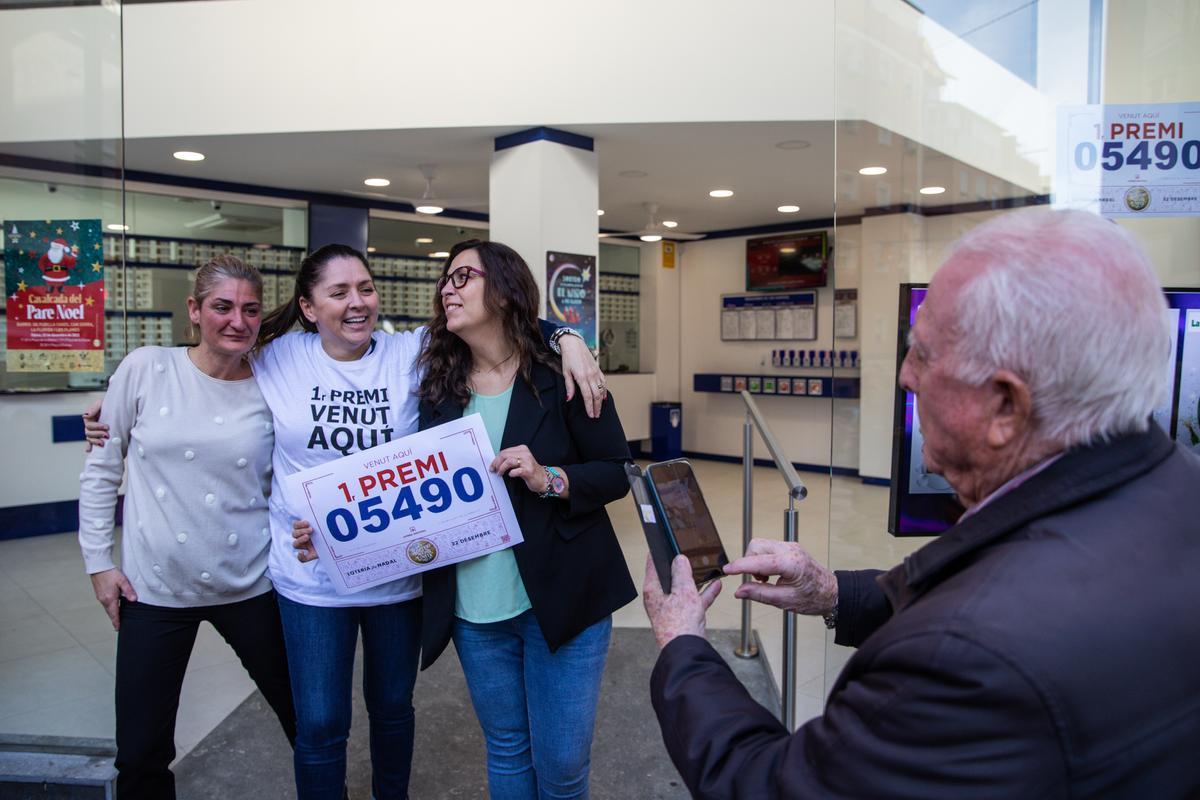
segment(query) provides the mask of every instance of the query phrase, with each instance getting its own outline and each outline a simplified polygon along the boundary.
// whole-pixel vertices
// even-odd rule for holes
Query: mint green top
[[[457,588],[456,617],[475,623],[488,623],[510,619],[531,608],[512,550],[509,548],[456,564]],[[472,393],[462,415],[480,413],[494,451],[499,451],[508,414],[512,391],[511,386],[501,394],[492,396]]]

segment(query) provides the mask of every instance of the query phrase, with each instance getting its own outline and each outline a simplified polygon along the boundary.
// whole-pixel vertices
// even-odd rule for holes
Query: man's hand
[[[561,351],[563,374],[568,400],[574,398],[576,383],[580,388],[587,416],[598,419],[602,405],[607,393],[605,377],[582,338],[574,335],[562,335],[557,342]]]
[[[832,612],[837,602],[838,592],[837,581],[833,573],[817,562],[799,544],[765,539],[753,539],[746,551],[746,555],[729,563],[723,570],[728,574],[750,574],[760,582],[745,582],[735,590],[735,597],[742,599],[746,598],[802,614],[823,615]],[[772,576],[779,576],[774,584],[767,583]]]
[[[102,398],[93,402],[82,414],[85,430],[85,452],[90,453],[93,446],[102,448],[109,437],[108,430],[110,426],[99,422]]]
[[[293,520],[293,546],[296,551],[297,559],[303,563],[316,560],[319,556],[311,540],[313,529],[307,520]]]
[[[679,555],[672,562],[672,594],[664,594],[652,558],[648,554],[643,589],[643,601],[660,649],[664,647],[677,636],[690,635],[704,636],[706,628],[705,617],[706,612],[720,592],[722,583],[716,580],[707,585],[701,593],[697,591],[693,577],[691,566],[686,556]]]
[[[109,617],[114,630],[118,631],[120,626],[119,607],[119,601],[122,596],[132,602],[137,602],[136,592],[127,578],[120,569],[114,568],[90,575],[96,597],[104,608]]]

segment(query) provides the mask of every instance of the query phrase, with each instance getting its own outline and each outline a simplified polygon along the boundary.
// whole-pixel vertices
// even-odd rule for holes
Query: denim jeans
[[[298,722],[294,758],[297,797],[301,800],[342,800],[346,775],[346,747],[351,725],[353,667],[359,628],[363,635],[363,690],[369,721],[373,797],[377,800],[401,800],[407,796],[414,737],[413,687],[417,670],[421,627],[421,599],[380,606],[337,608],[309,606],[278,596]]]
[[[527,611],[512,619],[480,625],[457,618],[453,637],[486,742],[489,793],[492,800],[530,800],[534,798],[586,798],[596,709],[611,633],[611,616],[596,623],[551,654],[532,611]]]

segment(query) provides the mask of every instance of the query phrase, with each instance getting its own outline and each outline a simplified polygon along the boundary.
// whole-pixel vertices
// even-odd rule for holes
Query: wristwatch
[[[561,355],[561,348],[558,340],[564,336],[576,336],[582,340],[583,338],[579,332],[572,328],[563,326],[565,327],[560,327],[551,334],[548,341],[550,349],[555,353]]]
[[[542,499],[558,497],[566,490],[566,481],[562,473],[555,467],[544,467],[546,482],[546,489],[538,495]]]
[[[826,628],[830,630],[836,629],[838,617],[838,604],[836,600],[834,605],[830,611],[822,615],[824,622]]]

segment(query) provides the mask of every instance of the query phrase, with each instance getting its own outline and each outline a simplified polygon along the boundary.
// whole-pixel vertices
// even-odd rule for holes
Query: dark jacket
[[[652,697],[670,754],[693,792],[706,798],[829,797],[1179,798],[1200,796],[1200,533],[1194,500],[1200,489],[1200,462],[1153,425],[1150,431],[1072,452],[918,551],[888,573],[839,573],[839,641],[859,646],[832,688],[824,714],[791,734],[750,699],[712,648],[699,637],[680,637],[666,646],[652,675]]]
[[[514,383],[501,449],[525,443],[541,465],[562,467],[569,482],[569,499],[541,499],[518,479],[506,479],[515,514],[525,540],[512,548],[520,574],[542,633],[552,651],[636,597],[636,591],[604,505],[624,496],[630,489],[622,466],[631,455],[611,398],[605,399],[599,419],[588,418],[579,392],[568,404],[562,375],[535,363],[531,375],[539,396],[518,376]],[[427,668],[439,656],[451,637],[456,597],[456,571],[454,565],[423,574],[422,669]],[[463,409],[450,399],[435,407],[421,402],[418,423],[421,430],[461,417]]]

